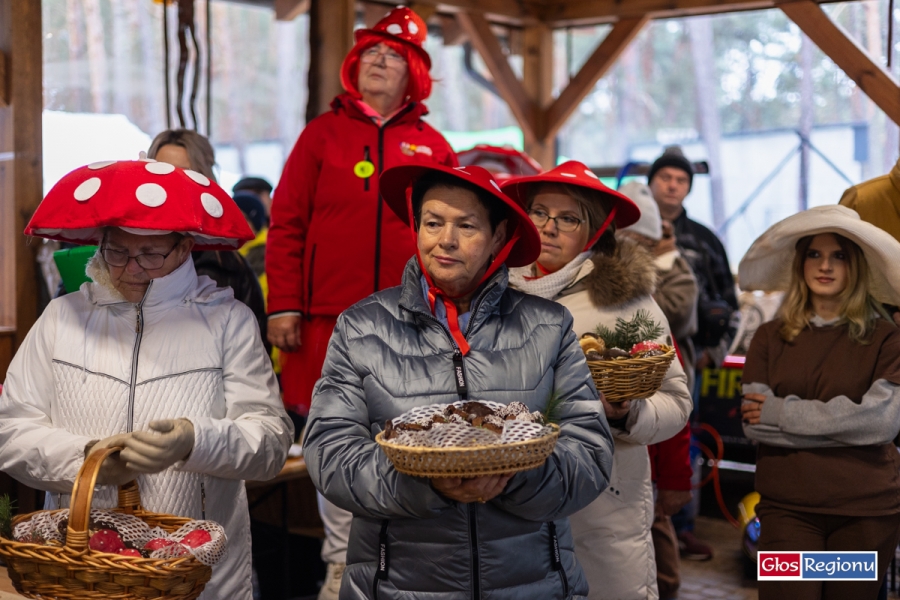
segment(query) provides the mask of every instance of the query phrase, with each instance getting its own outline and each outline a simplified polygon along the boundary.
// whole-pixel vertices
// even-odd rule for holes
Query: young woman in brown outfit
[[[808,210],[776,224],[756,242],[740,265],[740,280],[744,289],[782,289],[787,292],[779,318],[762,326],[754,336],[745,364],[743,413],[745,435],[759,442],[755,485],[762,498],[757,510],[761,524],[760,551],[878,551],[878,582],[764,581],[759,584],[759,600],[812,600],[875,599],[900,537],[900,456],[893,442],[900,430],[900,330],[884,314],[881,303],[900,304],[898,269],[900,244],[844,207],[830,206]]]

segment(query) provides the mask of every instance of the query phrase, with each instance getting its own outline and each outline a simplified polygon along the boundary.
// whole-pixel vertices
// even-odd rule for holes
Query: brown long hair
[[[215,152],[208,138],[194,131],[185,129],[162,130],[153,140],[147,154],[148,158],[155,159],[157,154],[162,147],[168,145],[180,146],[186,150],[191,165],[191,169],[204,175],[213,181],[217,181],[213,169],[215,162]]]
[[[878,304],[869,294],[868,272],[869,268],[863,252],[855,242],[836,233],[831,233],[847,257],[848,277],[846,286],[839,296],[840,301],[839,314],[849,322],[849,336],[855,341],[864,345],[872,342],[868,338],[874,327],[874,313],[882,313]],[[807,254],[815,236],[806,236],[797,241],[792,267],[790,284],[780,309],[780,316],[783,322],[780,331],[781,337],[788,342],[793,341],[803,328],[808,327],[812,312],[811,295],[804,276],[804,267]]]

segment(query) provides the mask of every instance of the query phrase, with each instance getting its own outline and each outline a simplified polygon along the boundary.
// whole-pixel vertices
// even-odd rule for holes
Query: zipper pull
[[[387,529],[388,531],[389,520],[383,520],[379,536],[379,554],[378,563],[376,567],[376,579],[381,580],[387,580],[389,568],[388,543]]]
[[[206,498],[205,487],[204,482],[201,475],[200,489],[201,495],[201,516],[202,520],[206,520]]]
[[[457,392],[462,400],[467,400],[468,391],[464,365],[464,358],[459,349],[456,349],[453,355],[454,375],[454,379],[456,384]]]
[[[136,308],[136,316],[135,333],[139,335],[142,331],[142,319],[141,312],[140,308]]]

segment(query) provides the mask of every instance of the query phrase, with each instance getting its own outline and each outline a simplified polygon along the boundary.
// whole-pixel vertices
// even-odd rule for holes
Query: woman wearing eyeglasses
[[[356,43],[342,63],[341,80],[345,92],[334,99],[329,110],[309,123],[300,136],[287,161],[273,197],[266,260],[268,284],[268,340],[283,351],[281,380],[286,407],[301,415],[308,414],[313,387],[320,376],[328,344],[339,313],[376,291],[399,285],[404,267],[416,250],[403,224],[384,203],[379,186],[379,176],[385,169],[402,164],[439,164],[456,167],[455,154],[442,136],[422,119],[428,111],[422,103],[431,93],[432,81],[429,72],[432,62],[423,47],[427,32],[426,23],[408,7],[397,7],[372,28],[355,31]],[[320,513],[325,524],[326,538],[321,555],[330,568],[320,598],[336,600],[344,564],[351,516],[320,498]]]
[[[231,288],[221,288],[195,270],[190,250],[233,250],[254,236],[237,206],[215,182],[195,171],[156,161],[97,162],[66,175],[48,193],[26,229],[26,235],[99,246],[86,271],[90,278],[80,289],[51,302],[21,344],[7,371],[0,400],[0,470],[46,494],[46,509],[68,507],[73,482],[87,455],[100,449],[123,447],[102,462],[92,506],[105,509],[117,505],[117,487],[137,479],[143,506],[150,511],[215,521],[223,526],[229,541],[226,555],[216,564],[201,599],[252,599],[250,522],[243,480],[267,480],[281,471],[293,436],[293,426],[280,401],[276,380],[251,310],[235,299]]]
[[[669,327],[663,312],[652,297],[657,277],[653,256],[636,242],[615,236],[615,230],[638,222],[640,211],[630,199],[604,186],[584,164],[571,160],[546,173],[505,182],[502,190],[525,206],[541,237],[541,253],[534,265],[510,270],[510,285],[518,290],[555,300],[569,309],[574,318],[573,328],[578,338],[602,325],[615,330],[617,319],[631,320],[642,310],[665,329],[656,341],[671,344]],[[599,395],[616,444],[609,487],[593,503],[570,517],[577,558],[583,567],[590,586],[589,598],[593,600],[642,600],[658,598],[654,551],[650,532],[654,514],[654,502],[647,445],[667,440],[684,428],[693,405],[679,361],[673,361],[660,390],[649,398],[611,404]]]

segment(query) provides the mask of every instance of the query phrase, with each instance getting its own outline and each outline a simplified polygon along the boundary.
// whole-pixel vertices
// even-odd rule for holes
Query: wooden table
[[[304,457],[293,457],[287,459],[283,468],[274,478],[264,481],[245,481],[246,487],[250,489],[273,485],[302,478],[308,477],[308,472]]]

